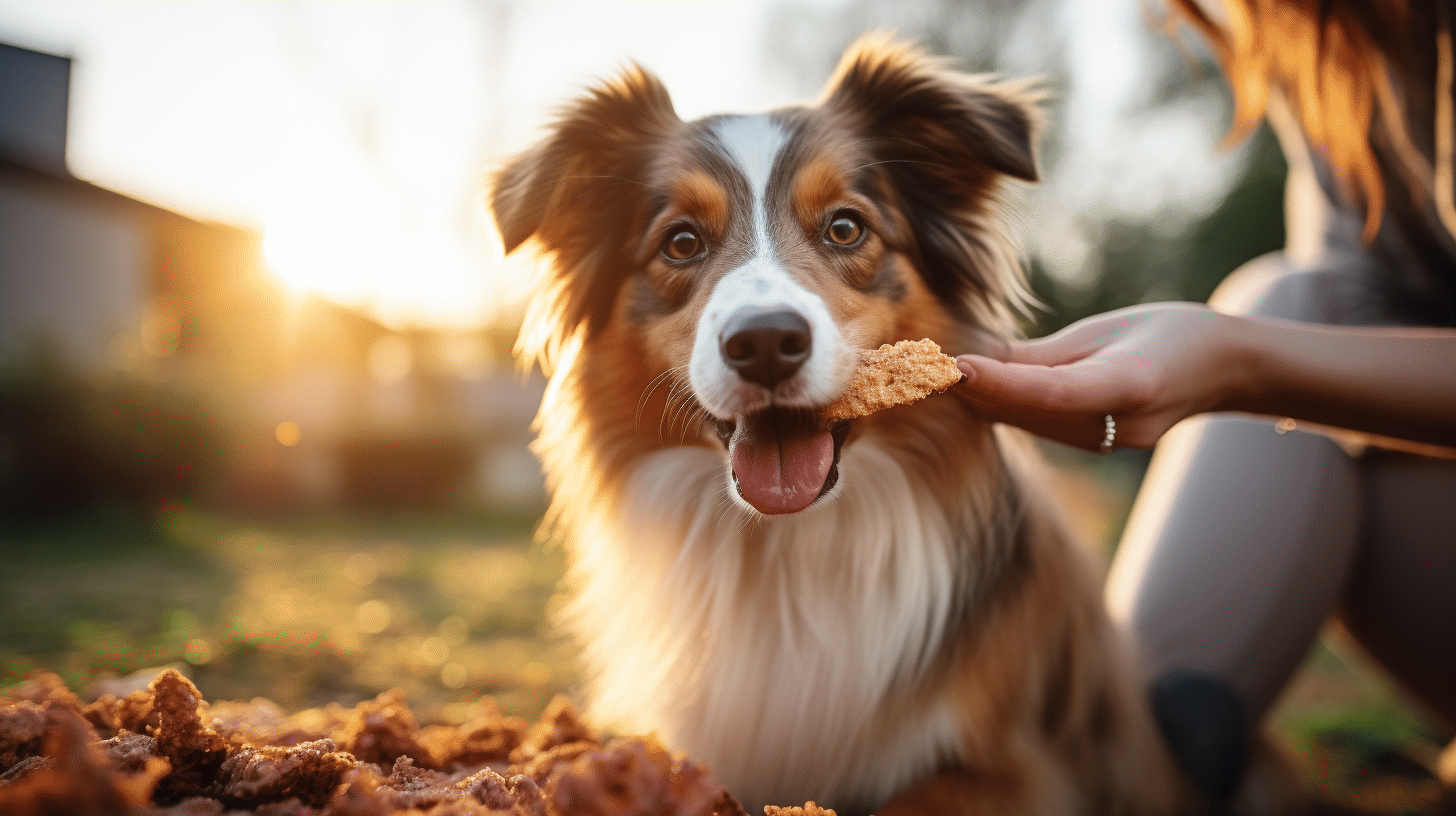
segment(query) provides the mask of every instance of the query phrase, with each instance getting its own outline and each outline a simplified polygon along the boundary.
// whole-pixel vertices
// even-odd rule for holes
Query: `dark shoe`
[[[1217,807],[1228,802],[1239,785],[1248,756],[1249,731],[1244,703],[1229,684],[1212,676],[1186,671],[1174,671],[1161,676],[1151,685],[1150,696],[1154,713],[1167,745],[1190,781]]]

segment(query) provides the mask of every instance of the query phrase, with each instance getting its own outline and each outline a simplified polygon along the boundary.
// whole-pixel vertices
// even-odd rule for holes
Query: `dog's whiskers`
[[[676,382],[669,391],[663,413],[659,426],[659,441],[665,441],[671,437],[679,415],[694,401],[688,383]]]
[[[682,400],[671,411],[671,416],[665,437],[660,431],[660,440],[676,436],[678,444],[684,444],[689,431],[693,429],[695,423],[701,423],[709,414],[694,397],[688,384],[680,382],[680,387],[675,388],[673,393],[669,395],[669,406],[675,398]]]
[[[673,375],[688,368],[687,364],[665,370],[654,377],[647,385],[638,403],[633,426],[640,432],[642,414],[651,395],[662,383],[668,382]]]
[[[673,436],[674,430],[686,411],[692,406],[692,396],[687,388],[679,388],[673,397],[679,400],[673,407],[673,412],[668,416],[667,427],[667,437]]]
[[[609,180],[622,183],[631,184],[646,188],[651,190],[651,186],[643,182],[636,180],[618,176],[601,174],[574,174],[572,175],[565,175],[558,177],[558,181],[592,179]]]
[[[946,168],[949,166],[942,163],[910,159],[887,159],[878,161],[866,163],[853,168],[854,171],[881,165],[902,163],[907,164],[921,164],[939,168]]]
[[[730,514],[739,509],[733,499],[732,491],[733,487],[730,479],[723,482],[718,491],[716,497],[720,505],[720,511],[714,522],[715,529],[721,528],[726,519],[730,522],[732,535],[736,536],[741,534],[751,526],[757,526],[762,520],[762,516],[755,513],[739,511],[736,518],[730,518]]]
[[[702,423],[709,415],[693,398],[684,404],[685,409],[683,414],[681,431],[678,435],[678,444],[686,444],[689,432]]]
[[[732,485],[726,480],[721,486],[716,497],[719,503],[720,511],[714,522],[714,529],[720,528],[723,524],[737,508],[733,501],[733,497],[731,493]],[[748,514],[739,512],[740,518],[734,520],[734,533],[742,532],[746,523],[744,517]]]

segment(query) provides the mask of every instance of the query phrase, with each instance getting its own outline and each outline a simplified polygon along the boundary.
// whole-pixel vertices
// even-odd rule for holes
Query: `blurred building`
[[[265,332],[278,295],[263,272],[259,236],[244,229],[199,221],[76,178],[67,170],[66,149],[71,60],[0,43],[0,359],[15,360],[39,340],[80,367],[127,369],[173,357],[227,360],[240,334]]]
[[[42,345],[86,376],[124,375],[183,384],[206,394],[230,441],[217,498],[225,507],[275,509],[347,505],[432,508],[484,502],[535,511],[543,494],[539,469],[525,448],[541,383],[522,386],[506,364],[511,332],[497,327],[452,336],[424,330],[399,331],[347,307],[285,291],[266,269],[259,234],[239,227],[200,221],[73,177],[65,162],[71,59],[0,43],[0,366],[17,364]]]

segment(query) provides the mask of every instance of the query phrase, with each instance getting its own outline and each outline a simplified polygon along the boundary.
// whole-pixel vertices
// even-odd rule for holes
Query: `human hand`
[[[1111,415],[1116,423],[1115,447],[1151,447],[1163,433],[1185,417],[1224,406],[1246,389],[1247,365],[1240,348],[1237,319],[1193,303],[1154,303],[1125,308],[1084,319],[1047,338],[1013,344],[1005,362],[978,355],[961,355],[956,361],[967,378],[951,390],[987,419],[1012,424],[1068,445],[1098,451],[1104,436],[1104,416]]]

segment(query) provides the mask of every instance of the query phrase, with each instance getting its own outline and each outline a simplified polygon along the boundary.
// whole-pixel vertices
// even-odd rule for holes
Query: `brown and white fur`
[[[999,198],[1006,178],[1035,180],[1036,111],[1024,87],[956,74],[907,47],[873,36],[851,48],[817,106],[680,122],[661,83],[640,69],[629,70],[566,107],[547,139],[500,170],[492,203],[508,251],[532,239],[546,259],[519,350],[551,372],[536,444],[553,494],[547,529],[569,545],[570,625],[585,649],[591,714],[603,722],[658,736],[702,762],[749,808],[814,800],[841,813],[1165,813],[1177,810],[1182,784],[1161,745],[1124,648],[1101,606],[1098,580],[1044,498],[1018,437],[984,422],[949,394],[831,428],[814,427],[813,410],[843,391],[859,350],[902,339],[932,338],[951,354],[989,350],[1010,336],[1024,291]],[[795,312],[807,329],[783,378],[749,378],[726,347],[743,314]],[[825,472],[822,488],[772,504],[773,484],[742,492],[736,449],[766,456],[796,483]],[[835,463],[802,463],[832,443]]]

